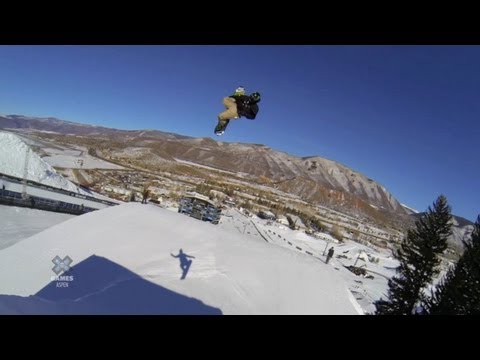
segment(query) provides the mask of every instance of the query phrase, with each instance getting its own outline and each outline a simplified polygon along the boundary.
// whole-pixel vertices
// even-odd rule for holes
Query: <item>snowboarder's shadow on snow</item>
[[[218,308],[207,305],[198,299],[180,294],[147,280],[119,264],[101,256],[92,255],[60,275],[73,278],[67,287],[58,285],[66,283],[59,280],[51,281],[35,294],[27,296],[8,295],[0,294],[0,315],[26,314],[31,315],[211,315],[221,315],[222,311]],[[0,293],[3,292],[0,285]]]
[[[188,258],[196,258],[193,256],[187,255],[185,252],[184,254],[182,249],[180,249],[178,254],[174,255],[170,253],[171,256],[175,258],[179,258],[180,262],[180,267],[182,270],[182,275],[180,279],[183,280],[186,276],[192,263],[192,260],[188,260]]]

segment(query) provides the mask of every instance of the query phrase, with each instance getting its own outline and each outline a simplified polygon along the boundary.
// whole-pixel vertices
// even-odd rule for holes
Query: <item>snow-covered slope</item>
[[[333,268],[308,255],[291,251],[239,233],[233,233],[220,227],[154,206],[129,203],[83,215],[66,221],[1,251],[0,258],[0,313],[204,313],[243,314],[359,314],[361,310],[343,280]],[[71,273],[73,280],[68,282],[68,288],[59,287],[51,278],[54,274],[52,259],[57,255],[63,259],[67,255],[73,260]],[[182,272],[178,258],[171,257],[180,251],[195,257],[185,279],[180,281]],[[152,295],[155,301],[148,300]]]
[[[53,169],[53,167],[41,159],[37,154],[32,151],[28,151],[28,146],[17,136],[13,134],[5,132],[0,132],[0,172],[12,176],[23,178],[25,166],[27,166],[27,179],[36,182],[74,192],[80,192],[76,185],[64,178]],[[28,160],[26,164],[27,150],[28,152]]]
[[[419,212],[419,211],[408,206],[402,203],[402,207],[406,210],[408,214],[418,214]]]
[[[10,206],[0,205],[0,250],[10,246],[37,233],[66,220],[73,218],[75,215],[51,212],[33,209]]]

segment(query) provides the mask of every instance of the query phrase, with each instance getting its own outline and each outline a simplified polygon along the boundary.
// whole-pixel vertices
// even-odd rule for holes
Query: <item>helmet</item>
[[[245,88],[243,86],[239,86],[235,91],[235,94],[242,95],[246,94],[245,93]]]
[[[256,102],[259,102],[261,100],[261,96],[259,92],[256,92],[252,93],[250,97]]]

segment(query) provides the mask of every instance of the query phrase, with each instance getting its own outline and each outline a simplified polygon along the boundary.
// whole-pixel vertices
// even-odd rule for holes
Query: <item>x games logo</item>
[[[62,272],[66,272],[67,271],[71,268],[70,266],[73,261],[68,255],[62,260],[58,255],[51,261],[56,265],[51,269],[58,275]]]

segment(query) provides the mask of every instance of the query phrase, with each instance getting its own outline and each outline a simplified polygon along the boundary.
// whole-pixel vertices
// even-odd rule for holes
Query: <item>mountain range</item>
[[[402,204],[381,184],[363,174],[335,161],[318,156],[296,157],[261,144],[233,143],[214,140],[210,138],[198,138],[156,130],[124,130],[84,124],[61,120],[51,117],[34,117],[19,115],[0,115],[0,128],[6,129],[42,132],[79,137],[88,142],[100,153],[112,155],[133,153],[142,157],[146,162],[183,163],[187,162],[210,168],[214,168],[299,197],[303,201],[341,211],[350,215],[360,216],[407,226],[411,226],[421,213],[417,213],[407,206]],[[452,243],[461,244],[461,240],[470,232],[473,223],[463,218],[454,217],[454,234]]]
[[[378,212],[399,216],[408,216],[408,212],[400,203],[385,187],[374,180],[340,163],[318,156],[296,157],[261,144],[232,143],[216,141],[210,138],[196,138],[155,130],[122,130],[71,122],[49,117],[45,118],[16,115],[0,115],[0,128],[9,129],[29,129],[39,131],[101,139],[108,139],[112,144],[112,148],[143,147],[152,155],[168,161],[182,160],[231,172],[248,174],[264,184],[298,196],[304,201],[320,204],[340,210],[352,209],[367,213]]]

